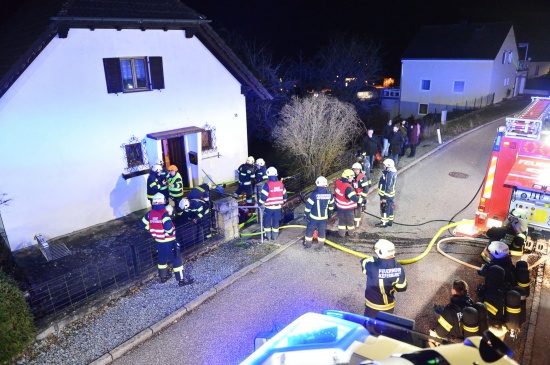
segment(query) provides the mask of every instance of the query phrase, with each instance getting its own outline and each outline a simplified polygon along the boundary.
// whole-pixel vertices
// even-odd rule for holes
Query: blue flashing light
[[[494,152],[499,152],[500,150],[502,140],[503,136],[503,132],[498,132],[497,137],[496,137],[493,149]]]

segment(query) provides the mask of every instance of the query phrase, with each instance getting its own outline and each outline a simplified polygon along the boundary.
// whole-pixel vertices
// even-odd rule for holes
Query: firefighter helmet
[[[394,163],[393,159],[388,159],[390,158],[383,160],[383,165],[387,168],[391,168],[395,167],[395,163]]]
[[[278,176],[278,174],[277,169],[273,167],[269,167],[266,171],[267,176]]]
[[[258,158],[256,161],[256,165],[261,166],[265,166],[265,162],[262,158]]]
[[[516,233],[517,234],[524,232],[527,230],[528,223],[526,219],[522,219],[517,217],[513,217],[510,223],[511,226]]]
[[[499,241],[492,241],[487,248],[487,249],[493,258],[497,258],[498,259],[507,257],[510,254],[508,245],[506,243]]]
[[[355,174],[354,173],[351,169],[345,169],[342,174],[342,177],[345,178],[354,178]]]
[[[380,239],[375,243],[374,248],[375,252],[379,258],[384,258],[393,257],[395,254],[395,247],[393,243],[385,239]]]
[[[176,171],[177,173],[178,169],[176,165],[170,165],[168,168],[169,171]]]
[[[510,216],[516,217],[522,219],[527,219],[527,212],[524,210],[519,208],[515,208],[510,212]]]
[[[190,203],[188,199],[184,198],[179,202],[179,205],[180,209],[185,210],[186,210],[190,207]]]
[[[316,186],[325,187],[329,186],[328,185],[328,182],[326,178],[322,176],[319,176],[316,180]]]
[[[246,161],[246,163],[250,164],[254,164],[255,161],[253,156],[249,156]]]
[[[163,194],[161,193],[156,193],[152,198],[152,204],[154,205],[161,204],[165,204],[165,198]]]
[[[150,169],[154,172],[160,173],[162,170],[162,166],[160,164],[156,164]]]
[[[357,162],[353,164],[352,167],[353,170],[357,169],[362,170],[362,165],[359,163]]]

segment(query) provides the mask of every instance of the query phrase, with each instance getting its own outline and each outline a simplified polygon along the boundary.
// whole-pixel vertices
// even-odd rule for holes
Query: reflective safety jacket
[[[210,213],[210,208],[209,203],[202,200],[196,199],[189,199],[189,203],[190,203],[189,207],[186,211],[190,212],[190,219],[199,219],[197,220],[203,219],[206,215]]]
[[[456,295],[452,296],[449,304],[447,304],[438,319],[438,324],[435,329],[435,331],[439,337],[447,339],[455,338],[458,339],[463,339],[464,337],[462,325],[462,311],[467,306],[473,307],[474,303],[468,294],[466,296]]]
[[[164,205],[155,205],[152,210],[147,213],[142,219],[141,223],[142,227],[149,231],[157,243],[158,242],[170,242],[175,240],[176,236],[175,227]]]
[[[183,184],[181,176],[179,172],[176,172],[174,176],[168,175],[169,195],[174,198],[178,198],[183,196]]]
[[[370,186],[370,178],[364,173],[362,172],[357,175],[356,175],[352,184],[355,190],[357,195],[361,196],[366,197]]]
[[[380,259],[376,257],[370,256],[361,260],[362,271],[367,277],[365,294],[366,306],[379,311],[388,311],[395,307],[395,300],[394,293],[406,291],[407,283],[404,270],[400,263],[394,258],[388,259]]]
[[[304,213],[310,218],[316,220],[327,220],[334,209],[334,197],[332,193],[325,187],[317,187],[310,195],[306,202]]]
[[[260,204],[264,204],[266,209],[280,209],[285,202],[287,198],[287,193],[285,188],[282,182],[278,180],[276,176],[270,176],[266,184],[264,184],[259,201]]]
[[[240,165],[238,169],[238,173],[239,183],[243,185],[251,185],[255,177],[255,170],[254,165],[245,163],[245,164]]]
[[[209,197],[209,193],[207,189],[207,184],[202,184],[200,185],[192,188],[192,189],[186,198],[191,199],[197,199],[204,200]]]
[[[265,166],[260,166],[256,168],[255,175],[255,179],[256,183],[260,183],[265,181],[269,179],[268,178]]]
[[[148,199],[152,199],[153,196],[157,193],[161,192],[161,181],[158,176],[155,172],[151,171],[151,172],[148,177],[147,182],[147,195]]]
[[[356,194],[355,190],[349,182],[344,178],[336,181],[335,184],[335,191],[334,189],[335,201],[336,207],[340,210],[353,210],[357,208],[357,204],[361,204],[364,200]]]
[[[381,199],[386,198],[391,198],[395,197],[395,187],[397,179],[397,171],[393,169],[387,169],[383,171],[379,182],[378,193]]]

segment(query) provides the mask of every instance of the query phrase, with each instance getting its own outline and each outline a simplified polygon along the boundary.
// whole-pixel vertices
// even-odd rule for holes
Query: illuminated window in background
[[[368,100],[373,98],[374,97],[374,93],[371,91],[359,91],[361,92],[357,92],[357,98],[360,100]]]
[[[511,51],[509,51],[508,56],[508,64],[511,64],[512,62],[512,56],[513,52]]]
[[[428,104],[419,104],[419,109],[418,114],[424,115],[428,114]]]
[[[463,81],[454,81],[453,90],[454,93],[462,93],[464,92],[464,88],[465,82]]]
[[[506,58],[506,52],[508,51],[503,51],[502,58],[502,64],[505,64]]]
[[[136,89],[148,89],[148,78],[145,58],[133,58],[129,59],[121,59],[120,62],[123,85],[125,91],[130,91]]]
[[[422,80],[421,83],[421,90],[425,91],[429,91],[430,89],[431,84],[431,80]]]

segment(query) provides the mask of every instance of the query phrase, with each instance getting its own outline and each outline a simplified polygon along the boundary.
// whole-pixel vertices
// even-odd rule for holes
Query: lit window
[[[454,93],[462,93],[464,92],[464,88],[465,82],[463,81],[454,81],[453,90]]]
[[[427,91],[430,90],[431,82],[431,80],[422,80],[421,83],[421,90]]]
[[[418,114],[424,115],[428,114],[428,104],[419,104],[419,109]]]
[[[508,64],[511,64],[512,62],[512,56],[513,52],[511,50],[508,54]]]

